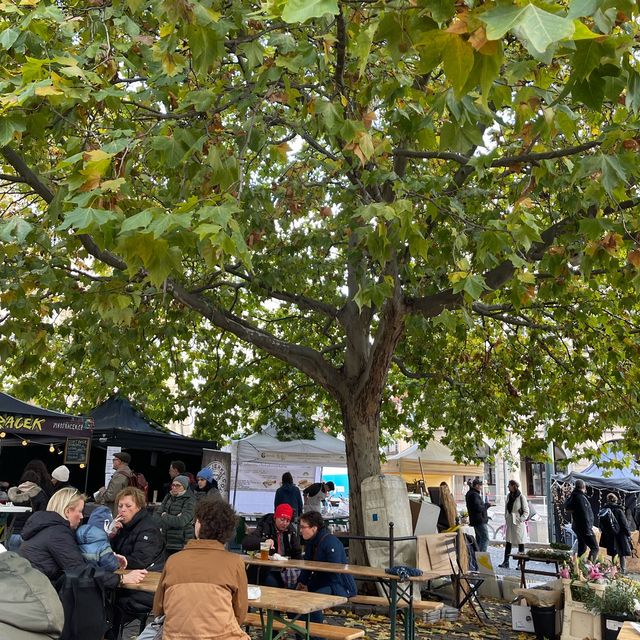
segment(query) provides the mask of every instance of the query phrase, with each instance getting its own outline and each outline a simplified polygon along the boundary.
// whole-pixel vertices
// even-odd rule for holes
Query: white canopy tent
[[[464,464],[456,462],[451,451],[447,446],[436,440],[431,440],[424,449],[420,449],[417,443],[395,455],[388,458],[382,469],[383,473],[392,473],[404,475],[415,475],[419,477],[421,473],[432,475],[450,475],[483,476],[483,465]]]
[[[289,470],[294,477],[294,481],[300,489],[320,479],[323,467],[335,467],[346,466],[345,442],[316,428],[314,432],[314,439],[302,439],[282,441],[277,438],[277,430],[273,425],[267,425],[262,431],[233,442],[223,449],[231,453],[232,461],[232,501],[239,511],[261,511],[272,508],[274,492],[280,484],[281,474]]]

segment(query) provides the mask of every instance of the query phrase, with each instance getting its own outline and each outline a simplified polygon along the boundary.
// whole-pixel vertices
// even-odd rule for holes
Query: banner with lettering
[[[0,413],[0,430],[9,433],[17,433],[25,437],[36,435],[58,436],[62,437],[86,435],[90,437],[93,426],[93,420],[89,418],[67,416],[53,417],[41,417]]]

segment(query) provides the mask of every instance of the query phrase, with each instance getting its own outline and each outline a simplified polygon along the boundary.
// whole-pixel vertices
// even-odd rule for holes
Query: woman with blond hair
[[[65,570],[87,566],[76,539],[75,531],[82,521],[84,504],[86,497],[75,488],[68,487],[56,492],[48,502],[46,510],[33,513],[26,523],[22,532],[23,542],[18,552],[23,557],[30,561],[33,567],[45,574],[55,584],[61,578]],[[147,572],[135,571],[123,576],[115,574],[106,574],[105,587],[116,587],[120,584],[138,584]]]

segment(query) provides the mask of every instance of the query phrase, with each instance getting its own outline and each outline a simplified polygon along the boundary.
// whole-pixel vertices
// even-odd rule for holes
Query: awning
[[[456,462],[450,449],[440,442],[433,439],[423,450],[416,444],[401,452],[387,459],[386,463],[382,465],[382,473],[413,475],[417,477],[423,475],[439,475],[482,476],[484,472],[484,465],[479,465]]]

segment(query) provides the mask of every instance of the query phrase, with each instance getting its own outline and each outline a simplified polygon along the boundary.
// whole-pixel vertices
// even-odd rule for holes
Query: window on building
[[[496,468],[494,462],[485,461],[484,466],[484,481],[489,485],[496,485]]]
[[[525,462],[526,485],[527,496],[543,496],[545,493],[544,489],[545,485],[545,463],[535,462],[526,457]]]

